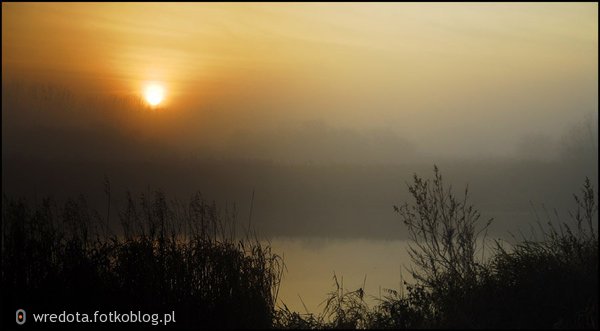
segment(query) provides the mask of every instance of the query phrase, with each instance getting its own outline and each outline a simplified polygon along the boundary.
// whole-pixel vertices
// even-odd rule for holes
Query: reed
[[[140,194],[136,199],[128,192],[124,209],[117,211],[121,226],[120,232],[110,228],[106,219],[87,205],[85,198],[69,199],[63,206],[48,197],[37,205],[22,199],[3,197],[2,220],[2,290],[3,302],[16,307],[5,307],[4,311],[13,311],[21,307],[31,311],[52,311],[139,310],[150,313],[176,312],[176,328],[258,328],[271,327],[284,261],[266,244],[262,243],[248,231],[242,237],[235,234],[235,215],[218,209],[215,203],[209,203],[199,194],[193,196],[187,204],[168,200],[163,192],[157,191],[150,194]],[[108,207],[106,217],[116,209]]]

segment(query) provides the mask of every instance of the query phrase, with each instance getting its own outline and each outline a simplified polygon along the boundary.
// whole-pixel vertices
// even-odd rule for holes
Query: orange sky
[[[180,161],[177,157],[265,160],[286,164],[355,163],[360,165],[422,162],[429,169],[445,157],[487,161],[486,157],[532,157],[546,160],[560,152],[562,135],[570,128],[575,138],[587,138],[583,124],[598,123],[598,3],[90,3],[2,3],[2,82],[24,81],[66,86],[76,94],[96,97],[95,105],[83,97],[68,105],[17,97],[12,104],[3,100],[3,156],[7,150],[31,163],[30,169],[4,159],[3,176],[15,188],[59,189],[57,193],[95,189],[112,166],[117,185],[162,186],[184,190],[197,185],[210,200],[239,202],[242,219],[257,195],[253,218],[291,234],[309,224],[305,233],[318,233],[323,226],[339,236],[364,229],[391,233],[384,224],[393,217],[391,205],[399,201],[413,167],[404,167],[401,173],[392,168],[308,167],[256,167],[234,162],[213,165]],[[331,272],[357,276],[345,278],[348,287],[361,286],[366,271],[368,294],[377,294],[376,284],[393,287],[398,279],[398,265],[390,262],[403,247],[399,243],[367,244],[330,244],[326,240],[308,243],[277,241],[274,248],[291,250],[289,275],[281,294],[294,310],[303,311],[296,293],[300,293],[313,310],[329,289]],[[503,218],[515,223],[532,198],[561,198],[580,170],[567,153],[557,168],[523,169],[492,162],[465,167],[457,161],[455,169],[470,186],[488,211],[509,210]],[[148,81],[164,84],[166,98],[158,111],[135,112],[126,106],[116,107],[107,96],[141,95]],[[584,139],[573,145],[593,150],[590,159],[596,160],[598,148]]]
[[[320,120],[354,128],[388,126],[434,149],[449,146],[428,144],[424,136],[434,133],[452,134],[452,130],[461,129],[466,135],[451,143],[457,144],[481,133],[470,127],[483,122],[493,134],[498,149],[508,142],[499,135],[509,128],[519,127],[520,133],[531,129],[531,121],[539,121],[533,126],[542,133],[556,130],[569,115],[597,112],[598,7],[596,3],[423,3],[220,3],[2,3],[2,60],[3,80],[22,79],[62,84],[84,93],[117,94],[140,94],[148,81],[161,81],[166,87],[165,105],[175,109],[219,109],[223,117],[254,127],[309,120]],[[513,124],[518,116],[525,124]]]

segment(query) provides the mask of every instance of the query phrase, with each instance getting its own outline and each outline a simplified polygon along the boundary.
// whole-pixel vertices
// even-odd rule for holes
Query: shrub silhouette
[[[142,194],[137,202],[128,194],[126,206],[119,214],[123,235],[114,235],[99,214],[88,207],[83,197],[67,201],[61,209],[49,197],[35,207],[25,201],[4,196],[2,212],[2,273],[3,321],[12,323],[15,309],[23,308],[30,312],[60,312],[64,310],[92,313],[97,310],[125,312],[140,310],[144,313],[169,313],[174,310],[176,315],[175,328],[239,328],[270,327],[283,265],[280,257],[271,252],[270,246],[260,243],[255,236],[236,239],[233,219],[228,215],[223,216],[214,203],[209,204],[197,193],[188,204],[168,203],[162,191],[150,195]]]
[[[490,226],[492,218],[478,229],[480,214],[468,201],[468,186],[465,190],[464,197],[460,200],[454,196],[451,187],[446,188],[438,168],[434,166],[434,180],[424,180],[414,174],[414,185],[409,185],[408,189],[415,201],[414,205],[405,204],[400,206],[394,206],[394,210],[400,215],[408,230],[410,241],[408,252],[414,265],[410,271],[419,286],[410,288],[416,299],[428,301],[431,307],[422,307],[421,312],[427,312],[426,320],[430,323],[452,326],[467,325],[472,318],[469,313],[471,305],[467,296],[477,284],[485,271],[480,261],[476,260],[477,239]]]
[[[597,200],[591,182],[586,178],[580,195],[574,195],[576,206],[569,221],[548,221],[546,226],[538,220],[541,238],[523,237],[513,244],[496,240],[486,259],[479,258],[491,220],[480,224],[480,214],[468,201],[468,189],[459,200],[449,187],[445,187],[439,169],[434,166],[434,178],[430,180],[414,176],[414,183],[408,187],[414,202],[395,207],[412,240],[409,250],[413,265],[410,271],[415,280],[398,291],[387,289],[384,297],[372,308],[365,303],[363,288],[347,291],[334,275],[334,288],[327,297],[321,314],[291,312],[286,305],[275,310],[279,285],[284,267],[282,259],[248,233],[241,239],[236,238],[235,215],[219,211],[214,203],[207,203],[198,193],[186,204],[168,201],[163,193],[141,194],[136,201],[128,192],[125,207],[117,212],[123,234],[113,234],[105,219],[87,205],[83,197],[67,201],[61,208],[49,198],[37,205],[4,196],[2,210],[2,281],[3,321],[12,322],[13,312],[20,307],[35,312],[140,310],[151,313],[177,312],[175,328],[246,328],[263,327],[312,329],[321,328],[598,328],[598,251]],[[106,213],[108,218],[112,211],[109,204]]]
[[[374,308],[369,308],[362,299],[363,292],[344,290],[335,277],[335,288],[328,296],[324,310],[320,315],[291,313],[287,308],[278,312],[277,326],[291,328],[556,328],[598,328],[598,243],[597,204],[591,182],[586,177],[581,195],[575,195],[576,209],[571,215],[571,222],[559,222],[558,229],[552,222],[540,227],[542,238],[538,239],[524,237],[511,246],[497,240],[486,258],[476,258],[484,247],[487,230],[493,220],[479,223],[480,214],[468,201],[468,188],[460,200],[455,196],[450,187],[445,187],[439,170],[434,165],[434,177],[431,181],[415,175],[413,184],[407,187],[415,202],[393,207],[409,230],[411,243],[408,249],[413,263],[410,270],[415,283],[405,283],[400,291],[386,289],[386,294]]]
[[[403,297],[389,298],[382,307],[389,317],[395,317],[394,323],[386,324],[393,327],[434,327],[467,328],[497,327],[506,328],[544,328],[561,327],[592,328],[597,327],[598,311],[598,235],[594,225],[597,220],[597,205],[590,181],[586,177],[581,196],[574,195],[577,209],[571,216],[571,225],[566,222],[559,223],[559,230],[549,221],[547,227],[539,226],[543,237],[539,240],[525,238],[506,249],[498,240],[488,260],[476,260],[477,240],[485,241],[486,229],[491,225],[491,219],[478,228],[479,213],[467,202],[467,189],[462,200],[457,201],[450,188],[445,190],[439,170],[434,166],[434,179],[430,181],[414,176],[414,184],[408,188],[416,203],[395,208],[407,226],[412,240],[409,253],[416,268],[410,269],[417,283],[407,286],[408,294]]]

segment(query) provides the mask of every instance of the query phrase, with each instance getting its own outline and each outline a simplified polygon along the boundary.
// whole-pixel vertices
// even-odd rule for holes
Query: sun
[[[152,106],[156,106],[162,102],[164,98],[165,92],[164,88],[162,85],[155,83],[154,83],[147,85],[144,91],[144,97],[148,103]]]

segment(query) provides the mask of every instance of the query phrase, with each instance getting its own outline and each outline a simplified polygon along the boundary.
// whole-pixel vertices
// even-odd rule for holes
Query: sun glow
[[[159,84],[154,83],[147,86],[144,91],[144,97],[148,103],[152,106],[156,106],[162,102],[164,98],[165,93],[164,88],[163,86]]]

